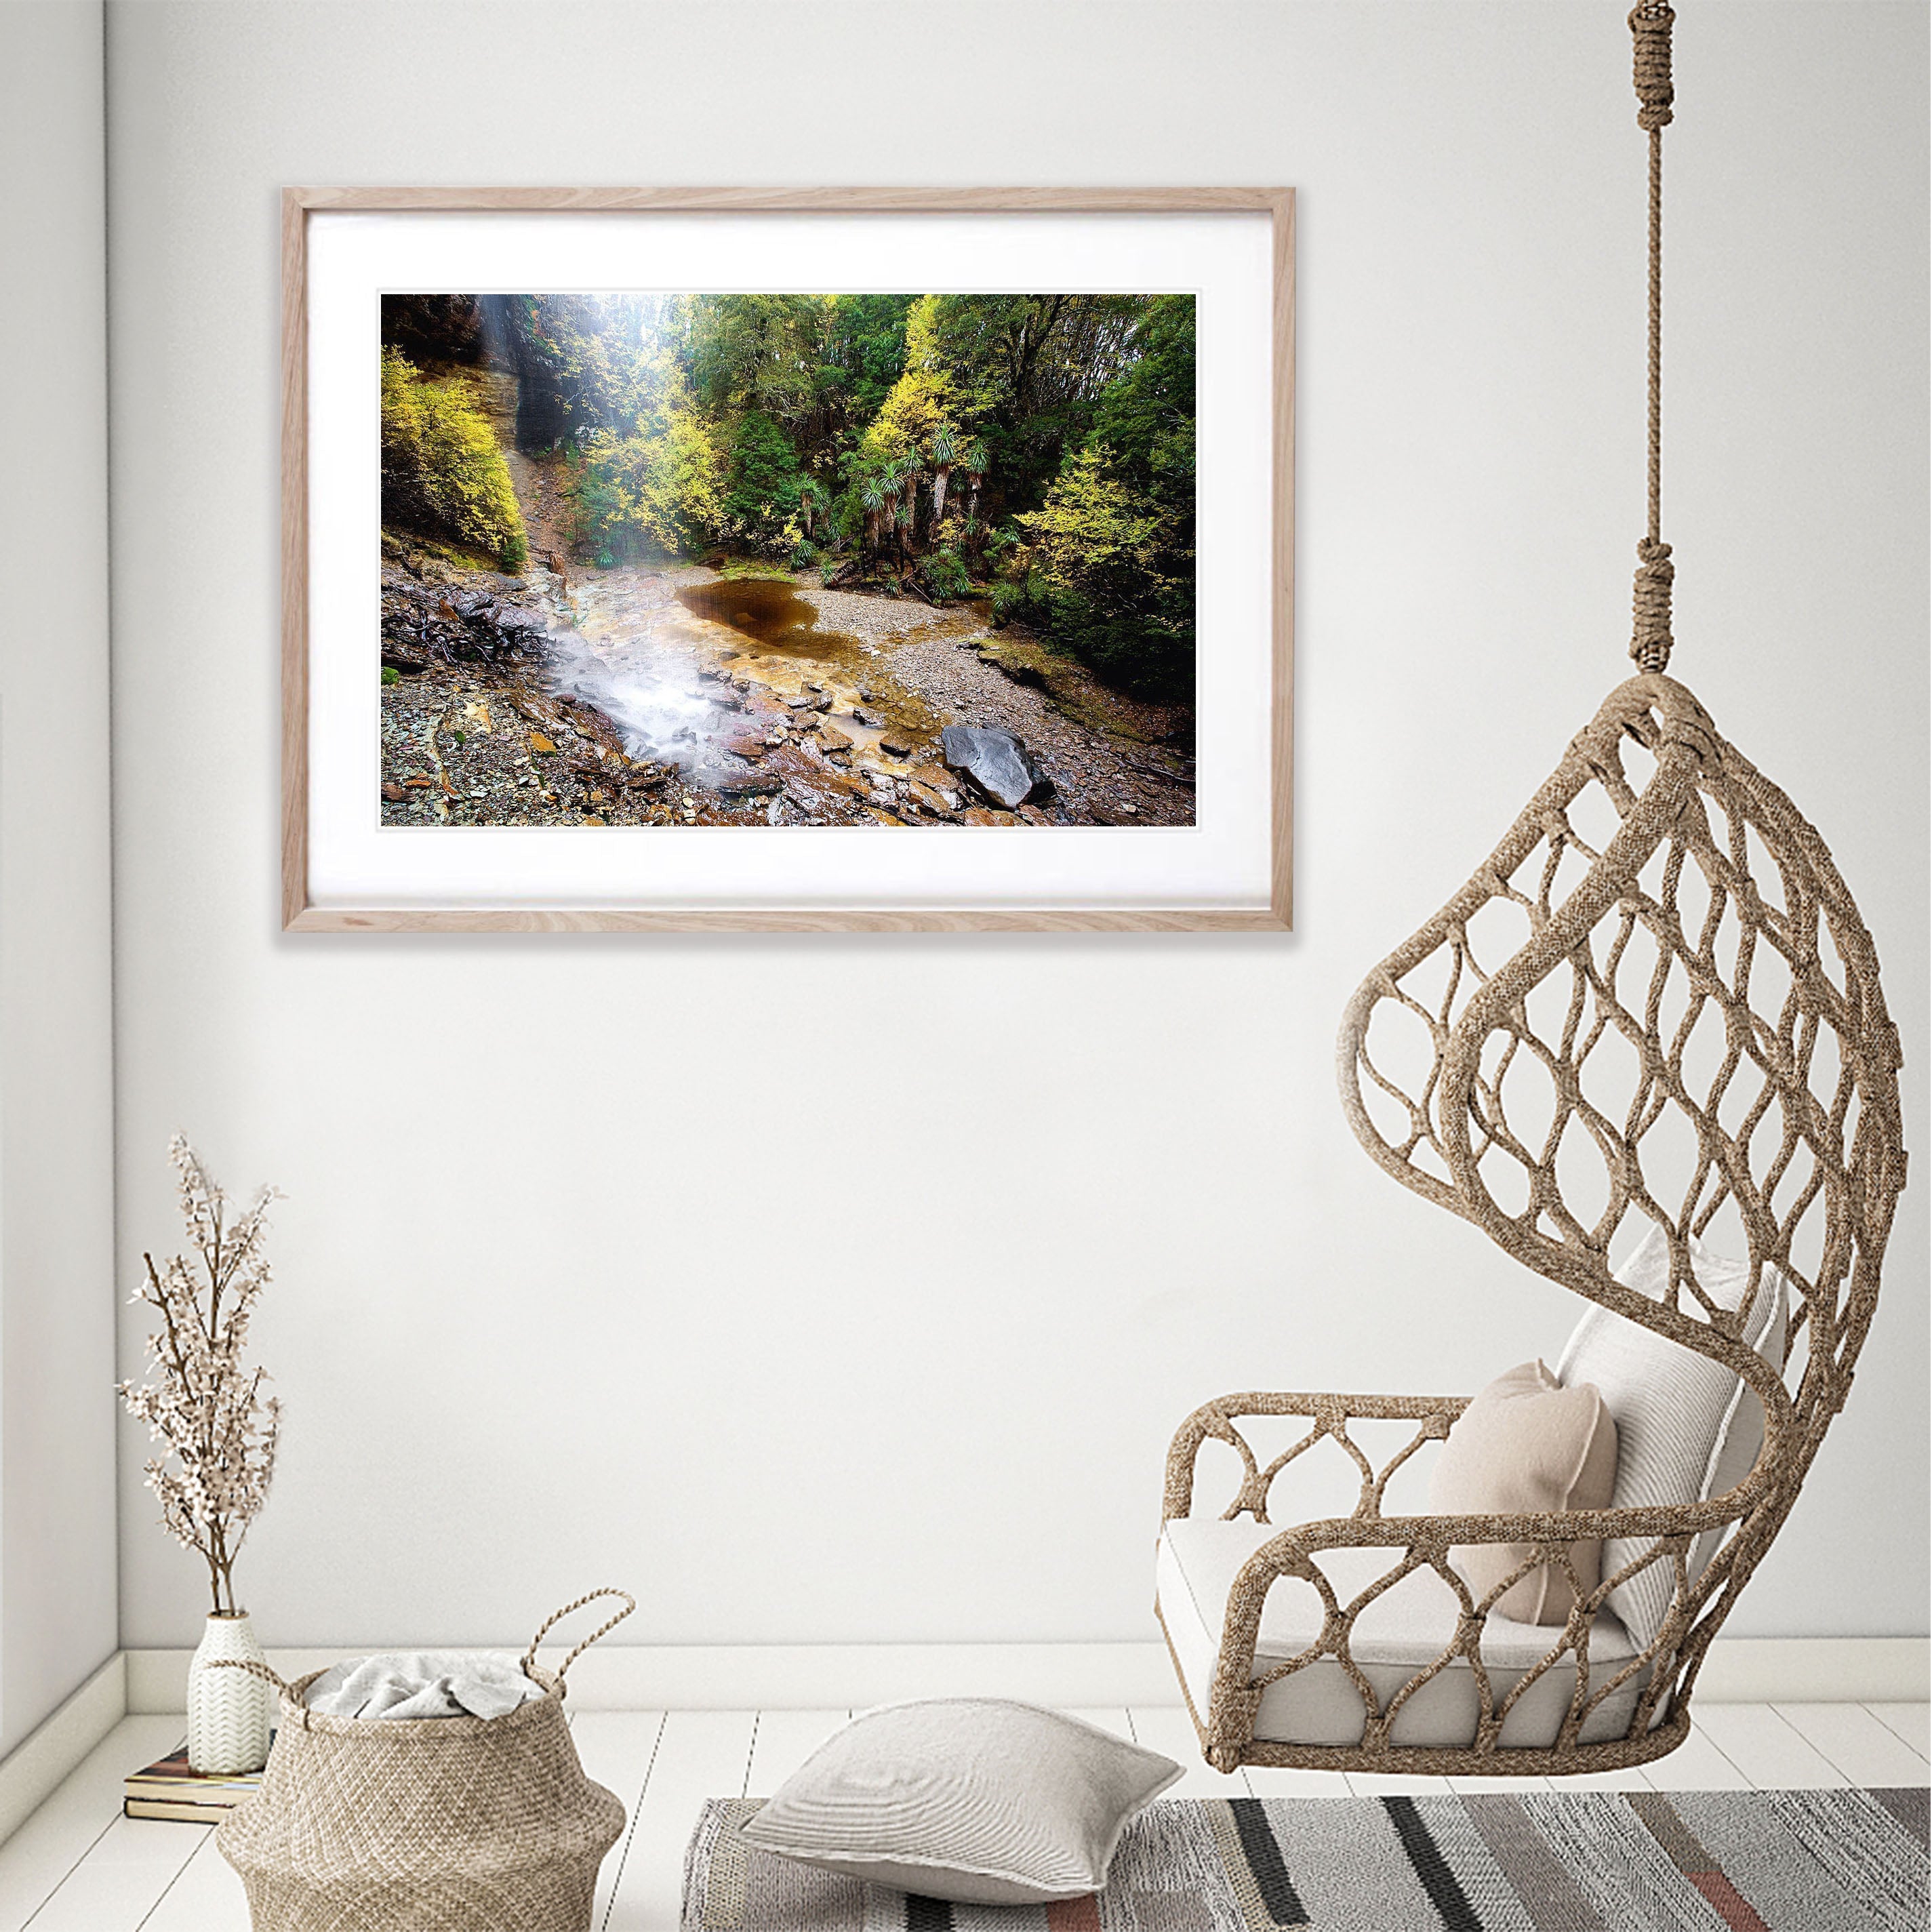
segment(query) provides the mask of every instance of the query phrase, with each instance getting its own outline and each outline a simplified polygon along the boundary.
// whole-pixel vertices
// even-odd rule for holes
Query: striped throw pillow
[[[1610,1507],[1618,1508],[1689,1504],[1721,1493],[1747,1475],[1762,1442],[1762,1406],[1731,1370],[1605,1308],[1594,1307],[1580,1322],[1558,1364],[1558,1378],[1567,1387],[1593,1383],[1617,1425],[1618,1462]],[[1648,1646],[1661,1626],[1675,1590],[1674,1564],[1662,1557],[1607,1593],[1606,1603],[1640,1647]],[[1765,1268],[1741,1337],[1775,1366],[1782,1366],[1788,1322],[1789,1288],[1782,1275]],[[1730,1311],[1742,1306],[1751,1282],[1749,1264],[1718,1256],[1693,1239],[1690,1260],[1700,1287],[1715,1305]],[[1654,1226],[1616,1274],[1619,1282],[1656,1301],[1670,1290],[1670,1249],[1664,1232]],[[1605,1539],[1601,1549],[1601,1574],[1607,1578],[1654,1546],[1654,1538]],[[1718,1546],[1719,1532],[1696,1540],[1688,1567],[1694,1580]]]

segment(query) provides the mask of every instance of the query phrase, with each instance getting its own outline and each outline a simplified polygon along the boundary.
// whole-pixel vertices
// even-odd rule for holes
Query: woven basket
[[[255,1932],[588,1932],[598,1865],[624,1828],[623,1804],[583,1772],[564,1714],[565,1674],[579,1654],[635,1606],[626,1596],[626,1609],[574,1650],[555,1676],[536,1666],[536,1642],[567,1610],[547,1622],[523,1660],[524,1672],[546,1694],[501,1718],[372,1721],[319,1715],[307,1708],[306,1692],[322,1672],[284,1683],[280,1723],[260,1790],[218,1828],[218,1846],[243,1880]]]

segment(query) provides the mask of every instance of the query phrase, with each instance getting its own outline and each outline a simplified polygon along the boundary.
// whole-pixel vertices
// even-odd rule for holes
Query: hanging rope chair
[[[1651,149],[1650,526],[1639,553],[1633,676],[1615,689],[1489,858],[1450,902],[1370,974],[1347,1008],[1338,1044],[1344,1110],[1365,1149],[1396,1180],[1480,1228],[1516,1262],[1738,1377],[1763,1407],[1763,1445],[1748,1474],[1723,1494],[1665,1506],[1522,1515],[1387,1514],[1390,1480],[1464,1412],[1463,1399],[1248,1394],[1209,1402],[1182,1425],[1168,1457],[1160,1611],[1204,1752],[1211,1762],[1462,1774],[1580,1773],[1622,1768],[1663,1755],[1688,1734],[1690,1692],[1710,1643],[1785,1519],[1848,1388],[1874,1312],[1886,1239],[1905,1171],[1897,1078],[1900,1057],[1870,937],[1820,836],[1785,795],[1723,739],[1691,692],[1669,676],[1670,552],[1658,538],[1660,132],[1670,118],[1670,8],[1648,0],[1632,14],[1638,92]],[[1344,1452],[1360,1484],[1354,1512],[1263,1536],[1275,1479],[1321,1444]],[[1575,1600],[1562,1626],[1505,1625],[1496,1604],[1507,1588],[1543,1564],[1564,1573]],[[1210,1440],[1237,1451],[1242,1480],[1219,1526],[1192,1518],[1196,1461]],[[1610,1246],[1640,1232],[1668,1247],[1668,1287],[1654,1299],[1612,1271]],[[1528,1547],[1504,1582],[1478,1594],[1451,1552],[1501,1543]],[[1604,1613],[1606,1600],[1655,1570],[1655,1630],[1628,1630]],[[1440,1607],[1428,1642],[1387,1628],[1396,1591],[1432,1590]],[[1782,1280],[1791,1301],[1781,1348],[1744,1332],[1765,1284]],[[1746,1292],[1727,1303],[1707,1290],[1706,1240],[1748,1257]],[[1267,1417],[1304,1418],[1306,1430],[1266,1463],[1250,1439]],[[1262,1641],[1284,1584],[1313,1594],[1287,1640]],[[1578,1575],[1570,1552],[1580,1539],[1604,1540],[1601,1578]],[[1190,1655],[1184,1604],[1216,1640],[1212,1664]],[[1358,1438],[1406,1423],[1379,1463]],[[1213,1538],[1230,1552],[1214,1580]]]

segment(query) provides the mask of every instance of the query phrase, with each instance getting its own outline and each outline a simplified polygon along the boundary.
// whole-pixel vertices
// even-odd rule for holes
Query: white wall
[[[1642,520],[1642,154],[1618,4],[808,4],[114,6],[110,10],[122,1264],[172,1233],[164,1142],[178,1122],[236,1186],[280,1182],[279,1277],[258,1334],[289,1406],[282,1474],[243,1579],[272,1642],[512,1641],[553,1601],[609,1579],[638,1590],[637,1641],[1126,1639],[1149,1636],[1150,1546],[1168,1432],[1196,1400],[1230,1386],[1467,1390],[1567,1333],[1574,1304],[1378,1176],[1348,1137],[1333,1096],[1333,1030],[1356,980],[1463,878],[1626,666],[1630,572]],[[276,191],[285,182],[1288,182],[1302,190],[1298,932],[1291,938],[285,938],[276,928]],[[1668,533],[1678,545],[1679,668],[1732,738],[1804,803],[1862,898],[1906,1038],[1911,1142],[1926,1136],[1925,16],[1918,6],[1686,9],[1671,156]],[[1908,1195],[1861,1384],[1734,1634],[1914,1634],[1925,1629],[1927,1192]],[[124,1441],[122,1637],[135,1646],[190,1640],[197,1580],[152,1525]]]
[[[15,1743],[116,1648],[113,1271],[102,16],[95,4],[33,4],[0,6],[0,519],[8,568],[0,616],[0,1753]]]

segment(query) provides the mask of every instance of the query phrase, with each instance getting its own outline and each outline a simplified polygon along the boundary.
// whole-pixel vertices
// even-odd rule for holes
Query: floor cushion
[[[1135,1816],[1184,1773],[1173,1761],[1070,1715],[1002,1700],[929,1700],[867,1712],[820,1747],[741,1828],[744,1838],[761,1848],[878,1886],[963,1904],[1018,1906],[1070,1899],[1100,1890],[1119,1838]]]

